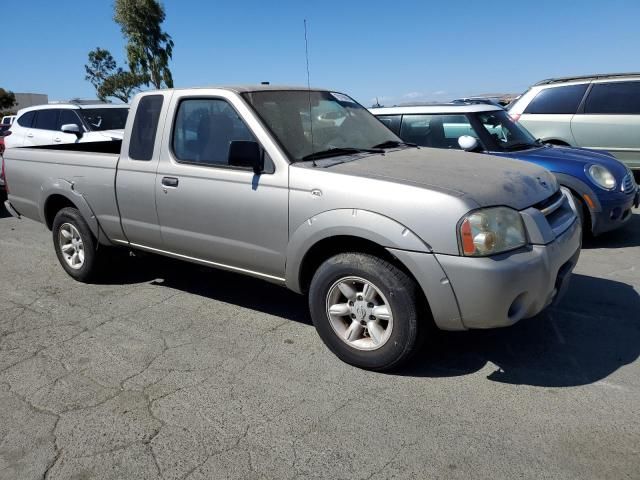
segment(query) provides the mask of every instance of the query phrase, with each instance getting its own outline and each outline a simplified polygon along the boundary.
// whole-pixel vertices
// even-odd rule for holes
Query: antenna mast
[[[315,153],[314,148],[313,124],[313,120],[311,110],[311,95],[310,80],[309,61],[308,44],[307,25],[307,21],[308,20],[304,19],[304,30],[305,46],[306,68],[307,79],[308,93],[308,105],[310,126],[311,144],[311,154]],[[312,161],[313,167],[317,166],[314,158]]]

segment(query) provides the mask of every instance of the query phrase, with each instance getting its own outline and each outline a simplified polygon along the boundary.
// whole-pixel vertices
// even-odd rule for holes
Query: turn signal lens
[[[518,248],[526,244],[526,234],[523,222],[519,212],[507,207],[495,207],[476,211],[464,217],[460,225],[460,240],[463,256],[487,256]]]

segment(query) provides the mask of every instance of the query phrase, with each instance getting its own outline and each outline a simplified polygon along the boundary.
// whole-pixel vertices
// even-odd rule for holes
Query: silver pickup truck
[[[16,217],[23,216],[43,223],[52,231],[54,247],[62,267],[76,280],[88,282],[97,274],[108,245],[137,249],[255,276],[308,295],[312,320],[322,340],[341,360],[365,368],[384,371],[398,366],[417,350],[431,323],[446,330],[503,327],[538,313],[560,296],[580,254],[581,230],[570,195],[560,190],[552,174],[532,164],[483,155],[475,165],[471,153],[428,149],[406,144],[349,96],[330,91],[270,86],[165,90],[140,94],[134,99],[122,142],[8,149],[4,158],[8,192],[7,209]]]

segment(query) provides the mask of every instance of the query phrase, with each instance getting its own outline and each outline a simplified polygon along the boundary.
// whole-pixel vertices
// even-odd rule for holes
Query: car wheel
[[[54,247],[60,264],[69,275],[80,282],[87,282],[94,278],[98,270],[98,258],[95,240],[88,226],[80,213],[77,209],[68,207],[60,210],[54,218],[52,229]]]
[[[330,258],[321,264],[312,279],[309,292],[309,303],[312,320],[320,337],[332,352],[345,362],[362,368],[381,371],[393,369],[406,362],[423,342],[420,334],[418,292],[415,282],[405,273],[390,263],[372,255],[356,253],[343,253]]]

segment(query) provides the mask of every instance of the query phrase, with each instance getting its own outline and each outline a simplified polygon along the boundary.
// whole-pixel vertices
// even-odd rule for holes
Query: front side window
[[[611,83],[602,83],[594,84],[586,100],[584,111],[587,114],[640,114],[640,82],[615,82]]]
[[[129,157],[134,160],[150,161],[152,157],[154,150],[156,134],[158,126],[160,114],[164,99],[162,95],[147,95],[140,100],[137,107],[133,127],[131,133],[129,149]]]
[[[35,111],[29,111],[22,115],[17,119],[17,123],[21,126],[27,128],[31,128],[33,124],[33,121],[35,117]]]
[[[60,113],[56,130],[61,130],[63,125],[73,124],[77,125],[82,129],[82,123],[74,111],[67,109],[63,109]]]
[[[208,98],[210,99],[188,99],[181,102],[179,106],[174,126],[172,140],[173,150],[177,160],[181,162],[200,164],[214,166],[228,166],[229,147],[232,141],[256,141],[253,135],[232,106],[225,100]]]
[[[79,111],[86,123],[92,131],[117,130],[121,130],[125,128],[126,121],[128,116],[129,108],[92,108],[90,109],[82,109]]]
[[[506,111],[500,109],[499,111],[479,112],[475,116],[485,133],[484,138],[488,139],[487,143],[490,150],[498,150],[507,151],[520,150],[538,146],[535,139],[529,132],[513,121]]]
[[[575,114],[586,91],[588,84],[582,84],[580,85],[571,85],[558,87],[548,88],[541,90],[525,109],[523,113],[528,114]]]
[[[382,115],[377,117],[386,127],[393,131],[396,135],[400,135],[401,115]]]
[[[323,152],[327,154],[336,153],[340,154],[345,149],[370,149],[386,142],[399,142],[399,138],[379,121],[365,108],[346,95],[334,92],[299,90],[267,90],[242,94],[245,99],[255,111],[285,150],[293,162],[307,160]]]
[[[402,121],[401,132],[401,136],[404,141],[422,146],[434,148],[459,149],[458,139],[460,136],[467,135],[478,137],[471,125],[468,119],[465,115],[430,114],[426,115],[404,115]]]
[[[45,109],[37,111],[37,113],[34,128],[38,129],[47,130],[56,130],[59,113],[59,109]]]

